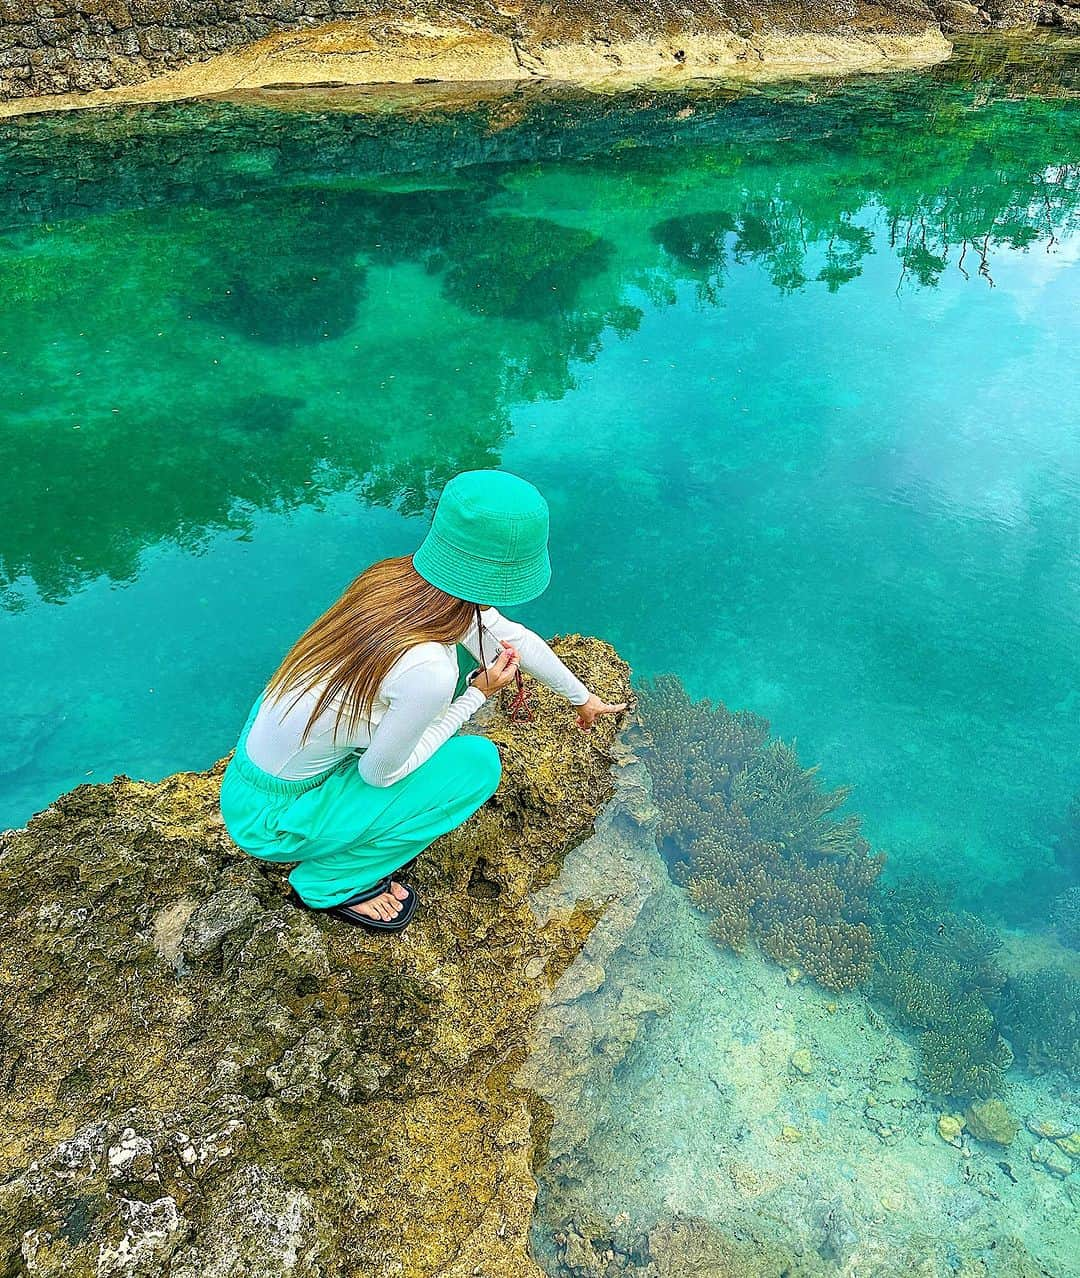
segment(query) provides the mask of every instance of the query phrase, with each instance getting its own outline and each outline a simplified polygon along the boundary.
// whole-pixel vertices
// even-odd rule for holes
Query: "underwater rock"
[[[0,778],[12,776],[30,766],[38,753],[62,723],[66,715],[62,707],[54,707],[46,714],[14,713],[0,743]]]
[[[968,1130],[977,1139],[983,1142],[1006,1146],[1010,1145],[1015,1138],[1020,1128],[1019,1122],[1009,1111],[1000,1099],[990,1099],[974,1103],[966,1110],[965,1117]]]
[[[823,1260],[838,1266],[843,1266],[847,1258],[858,1245],[859,1235],[851,1216],[841,1198],[836,1197],[826,1205],[821,1214],[821,1239],[816,1250]]]
[[[782,1273],[794,1278],[823,1278],[825,1271],[812,1259],[804,1259],[797,1248],[745,1236],[745,1230],[727,1234],[699,1215],[684,1213],[664,1217],[647,1229],[639,1229],[622,1211],[612,1220],[599,1215],[569,1221],[553,1233],[559,1278],[708,1278],[769,1278]],[[857,1239],[841,1204],[833,1202],[823,1211],[821,1258],[831,1261],[845,1255]],[[501,1274],[483,1269],[476,1278],[502,1278]]]
[[[1031,1158],[1032,1162],[1054,1176],[1063,1177],[1068,1176],[1073,1170],[1072,1160],[1053,1143],[1045,1142],[1040,1142],[1031,1148]]]
[[[361,1269],[366,1278],[466,1278],[474,1273],[539,1278],[525,1243],[536,1190],[530,1163],[536,1139],[532,1098],[510,1079],[536,1007],[604,915],[604,905],[568,903],[539,925],[527,898],[558,876],[564,851],[585,837],[613,790],[611,721],[583,735],[558,697],[536,688],[537,721],[512,725],[495,706],[488,731],[503,756],[503,781],[491,804],[424,854],[415,877],[424,905],[404,934],[384,938],[295,910],[284,898],[284,868],[251,859],[230,844],[216,806],[222,763],[206,773],[76,788],[19,830],[0,835],[0,914],[7,937],[0,963],[5,1084],[0,1100],[0,1272],[51,1278],[334,1278]],[[555,645],[569,665],[610,701],[626,697],[628,669],[605,644],[573,636]],[[479,864],[494,895],[468,891]]]
[[[813,1073],[814,1067],[814,1062],[812,1054],[809,1049],[799,1049],[792,1053],[790,1060],[791,1067],[800,1074],[804,1076],[808,1076]]]
[[[668,1010],[664,996],[630,981],[621,966],[619,980],[607,981],[607,973],[642,913],[652,909],[666,875],[655,849],[656,810],[652,805],[649,773],[637,758],[625,758],[615,772],[615,795],[599,818],[594,834],[565,857],[559,878],[533,895],[530,903],[543,927],[574,909],[591,911],[592,924],[579,953],[555,982],[534,1023],[529,1054],[513,1080],[548,1103],[555,1116],[546,1140],[548,1159],[573,1157],[588,1144],[590,1106],[577,1102],[584,1090],[607,1086],[646,1021]],[[623,735],[628,739],[636,730],[630,727]]]
[[[181,313],[191,310],[201,318],[229,329],[253,341],[274,346],[309,344],[341,336],[353,324],[357,309],[366,292],[366,271],[338,248],[336,257],[325,245],[337,243],[323,231],[314,209],[292,205],[280,211],[280,223],[270,244],[260,240],[243,226],[255,226],[255,211],[243,205],[233,214],[240,224],[229,246],[209,245],[206,263],[195,284],[195,297],[178,299]],[[254,409],[253,422],[289,419],[288,397],[277,397],[281,402]],[[259,244],[263,251],[255,254],[240,246]]]
[[[1080,1131],[1073,1131],[1066,1135],[1056,1138],[1055,1141],[1059,1149],[1072,1158],[1080,1158]]]
[[[560,1259],[565,1273],[572,1275],[585,1275],[601,1273],[601,1261],[591,1241],[587,1239],[571,1224],[564,1232],[560,1239]]]
[[[548,219],[526,217],[519,215],[490,217],[479,224],[471,235],[464,236],[458,255],[445,274],[444,289],[448,297],[471,312],[517,319],[539,319],[554,311],[572,310],[582,284],[607,266],[613,251],[611,243],[586,230],[564,226]]]
[[[747,1258],[732,1240],[725,1238],[713,1226],[700,1219],[691,1217],[659,1222],[648,1234],[648,1254],[654,1258],[656,1278],[686,1278],[690,1275],[697,1275],[703,1278],[713,1275],[737,1274],[749,1271],[745,1267]]]
[[[1025,1123],[1027,1130],[1041,1140],[1057,1140],[1069,1135],[1070,1129],[1065,1125],[1057,1121],[1038,1118],[1031,1116]]]
[[[1055,859],[1062,868],[1074,876],[1080,873],[1080,792],[1074,795],[1053,839],[1053,848]]]
[[[962,1142],[962,1133],[965,1126],[965,1120],[959,1116],[950,1114],[940,1115],[937,1121],[937,1130],[940,1137],[947,1143],[960,1148]]]
[[[620,1240],[660,1219],[675,1222],[696,1216],[733,1245],[733,1259],[669,1272],[711,1278],[835,1278],[840,1272],[885,1278],[913,1275],[937,1278],[966,1271],[971,1278],[1035,1278],[1071,1274],[1069,1182],[1031,1169],[1029,1139],[1020,1135],[1009,1150],[964,1139],[960,1148],[943,1143],[934,1129],[939,1115],[959,1111],[930,1101],[918,1088],[915,1046],[889,1023],[870,1021],[863,996],[845,997],[834,1016],[825,1011],[828,996],[809,984],[791,991],[781,971],[754,953],[741,958],[712,948],[701,920],[680,908],[677,884],[661,891],[662,909],[647,902],[631,935],[607,964],[608,981],[617,984],[625,973],[669,997],[671,1011],[646,1023],[612,1079],[600,1058],[594,1086],[580,1084],[566,1103],[576,1110],[561,1131],[576,1123],[590,1132],[587,1147],[559,1155],[539,1170],[540,1209],[532,1230],[538,1256],[549,1272],[567,1278],[550,1243],[572,1219],[598,1253],[590,1277],[655,1278],[661,1252],[654,1244],[649,1262],[627,1263]],[[1046,1081],[1010,1079],[1013,1112],[1070,1121],[1070,1100]],[[818,1066],[809,1080],[791,1073],[790,1057],[801,1046],[810,1049]],[[784,1142],[784,1124],[803,1132],[802,1141]],[[564,1124],[557,1095],[553,1122]],[[606,1248],[616,1251],[613,1262],[601,1259]]]

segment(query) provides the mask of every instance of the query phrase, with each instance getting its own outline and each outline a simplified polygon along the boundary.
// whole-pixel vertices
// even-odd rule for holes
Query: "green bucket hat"
[[[545,499],[532,484],[512,474],[489,469],[460,472],[447,483],[439,499],[427,536],[411,559],[418,575],[450,595],[475,603],[507,606],[526,602],[543,593],[552,575],[548,553],[549,511]]]

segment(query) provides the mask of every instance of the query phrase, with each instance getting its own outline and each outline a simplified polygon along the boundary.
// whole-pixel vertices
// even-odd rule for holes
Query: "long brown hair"
[[[370,708],[380,684],[396,660],[411,646],[426,641],[457,643],[466,635],[477,605],[453,597],[427,582],[413,568],[410,555],[379,560],[353,580],[337,601],[302,633],[266,686],[265,696],[269,699],[295,693],[290,708],[319,683],[325,683],[301,736],[304,741],[316,720],[336,696],[341,698],[333,730],[337,735],[344,719],[348,734],[354,732],[365,712]]]

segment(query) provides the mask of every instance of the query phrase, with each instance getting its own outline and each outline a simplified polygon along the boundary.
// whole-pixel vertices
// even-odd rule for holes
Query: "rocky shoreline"
[[[772,0],[752,7],[744,0],[649,0],[456,0],[444,5],[406,5],[394,0],[8,0],[0,9],[0,115],[117,103],[160,101],[285,85],[355,85],[379,83],[569,81],[594,83],[722,77],[761,79],[810,74],[832,75],[933,64],[949,56],[947,33],[1030,29],[1040,24],[1071,32],[1080,30],[1080,0],[887,0],[819,0],[813,5]]]
[[[491,805],[427,853],[415,877],[423,912],[401,937],[381,938],[300,912],[285,903],[283,873],[239,853],[223,830],[215,803],[222,765],[152,784],[122,779],[65,794],[23,829],[0,835],[0,904],[7,937],[0,969],[4,1008],[3,1183],[0,1193],[0,1270],[46,1276],[216,1278],[363,1273],[371,1278],[465,1278],[476,1273],[538,1278],[526,1247],[536,1190],[531,1161],[546,1124],[544,1100],[515,1082],[536,1010],[604,914],[610,900],[574,899],[538,918],[528,898],[556,877],[565,853],[584,839],[615,790],[613,724],[582,735],[553,695],[537,688],[537,722],[513,725],[496,710],[486,730],[504,755],[504,779]],[[605,644],[573,636],[555,645],[568,664],[611,700],[628,692],[628,669]]]

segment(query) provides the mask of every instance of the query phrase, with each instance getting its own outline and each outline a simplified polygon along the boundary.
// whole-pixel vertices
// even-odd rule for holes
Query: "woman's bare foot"
[[[397,881],[391,881],[391,890],[368,901],[344,907],[364,917],[385,921],[390,921],[400,913],[403,901],[408,898],[408,890]]]

